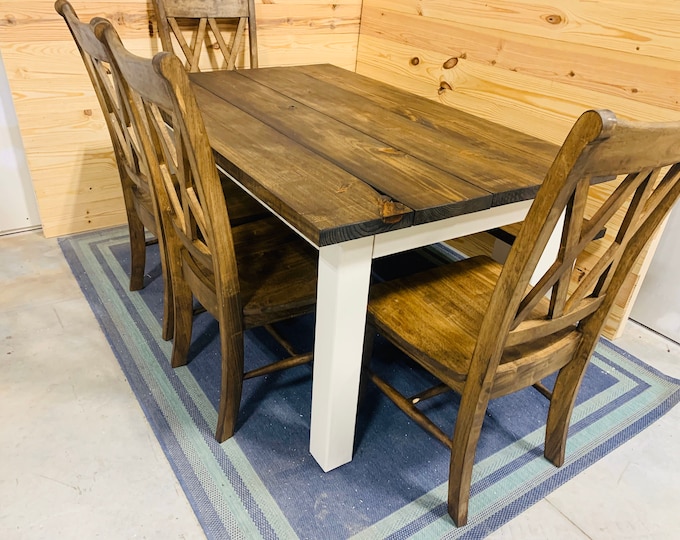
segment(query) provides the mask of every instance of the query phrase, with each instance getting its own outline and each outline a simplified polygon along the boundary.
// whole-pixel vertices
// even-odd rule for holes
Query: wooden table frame
[[[555,146],[453,110],[331,66],[308,66],[295,68],[271,68],[232,73],[192,75],[218,165],[222,172],[261,202],[319,250],[318,289],[310,435],[310,451],[325,472],[352,460],[369,283],[373,259],[521,221],[527,213],[532,199],[557,150]],[[303,125],[309,116],[317,113],[321,123],[329,112],[315,113],[313,101],[319,96],[296,87],[278,94],[282,79],[313,76],[333,82],[362,85],[377,93],[376,101],[383,98],[381,92],[422,112],[424,121],[409,109],[402,114],[415,117],[413,132],[436,145],[434,134],[450,146],[461,144],[460,164],[449,156],[429,158],[415,140],[413,159],[432,160],[429,170],[442,181],[441,193],[437,184],[422,202],[422,186],[409,199],[408,184],[413,167],[403,174],[390,162],[402,197],[398,199],[390,191],[392,178],[363,178],[355,163],[344,164],[340,159],[355,160],[346,154],[317,157],[324,171],[349,173],[363,181],[346,184],[362,193],[372,193],[380,208],[361,207],[362,194],[352,215],[339,216],[327,230],[313,220],[314,212],[307,211],[306,203],[289,196],[279,177],[270,181],[252,155],[267,159],[267,150],[285,135],[291,142],[292,160],[298,151],[322,153],[312,135],[298,136],[303,128],[279,118],[299,111]],[[271,94],[278,106],[243,96],[242,85],[268,83],[270,75],[278,86],[255,90]],[[436,120],[434,113],[451,116],[454,128],[469,129],[470,141],[444,126],[432,132],[429,125]],[[235,120],[258,132],[247,143],[224,127]],[[356,101],[361,114],[377,114],[372,92]],[[404,135],[384,131],[387,142],[377,141],[387,147],[410,144]],[[337,117],[327,123],[345,136],[353,137],[354,121],[340,124]],[[332,189],[327,196],[338,197],[337,208],[341,207],[343,198],[354,194]],[[364,144],[365,132],[374,129],[368,123],[356,129],[358,139]],[[390,152],[379,156],[378,168],[391,159]],[[322,186],[323,179],[311,173],[308,180]],[[397,109],[389,120],[410,127],[394,115],[403,113]],[[499,173],[496,177],[486,169],[498,162]],[[477,133],[481,150],[469,149],[469,142],[477,144]],[[336,97],[345,99],[348,94],[342,87]],[[372,156],[369,151],[366,168],[368,177]],[[261,143],[261,129],[269,135]],[[361,227],[357,227],[357,213],[361,215]],[[496,147],[488,132],[499,141]],[[519,155],[525,162],[515,164]]]

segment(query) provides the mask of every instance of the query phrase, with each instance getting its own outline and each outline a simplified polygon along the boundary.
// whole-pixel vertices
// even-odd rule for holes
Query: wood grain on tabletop
[[[305,236],[319,246],[364,235],[368,232],[388,230],[409,226],[412,222],[412,210],[404,205],[393,202],[346,171],[327,161],[321,160],[311,151],[236,107],[223,107],[221,99],[204,88],[194,85],[195,92],[218,163],[271,208],[285,218]],[[262,143],[266,145],[267,159],[262,158]],[[200,73],[191,78],[201,78]],[[261,184],[267,185],[267,189],[262,189]]]
[[[276,69],[256,72],[266,78],[272,75],[275,89],[250,79],[252,72],[237,73],[235,77],[227,74],[196,76],[194,80],[215,94],[227,95],[230,102],[330,162],[336,164],[382,193],[422,214],[435,207],[439,217],[490,207],[490,194],[439,167],[439,159],[421,159],[391,143],[380,130],[409,131],[403,135],[411,138],[414,145],[428,128],[411,123],[405,126],[403,118],[391,114],[373,118],[374,129],[362,129],[362,113],[360,107],[365,101],[351,94],[342,95],[336,87],[326,84],[320,91],[325,98],[342,110],[341,119],[334,119],[325,108],[307,105],[286,95],[291,87],[307,81],[297,81],[283,88],[276,84]]]

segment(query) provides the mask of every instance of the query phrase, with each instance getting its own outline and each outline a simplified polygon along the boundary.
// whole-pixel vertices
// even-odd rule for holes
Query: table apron
[[[480,211],[413,226],[406,228],[382,233],[375,236],[373,258],[377,258],[460,237],[523,221],[533,201],[527,200],[495,207]]]

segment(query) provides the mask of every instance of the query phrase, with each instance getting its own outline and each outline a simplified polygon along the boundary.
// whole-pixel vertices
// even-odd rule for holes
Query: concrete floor
[[[145,538],[149,539],[204,538],[203,532],[114,357],[55,240],[47,240],[37,231],[0,237],[0,502],[0,539],[102,538],[107,539]],[[680,539],[680,405],[651,427],[560,488],[491,536],[497,539]],[[680,378],[680,347],[631,322],[616,344],[671,376]]]

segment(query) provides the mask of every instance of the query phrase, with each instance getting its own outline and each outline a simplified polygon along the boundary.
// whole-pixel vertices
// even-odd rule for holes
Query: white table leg
[[[320,248],[319,255],[318,283],[310,438],[310,451],[321,467],[326,472],[348,462],[352,459],[365,325],[373,246],[373,237],[368,237]]]

